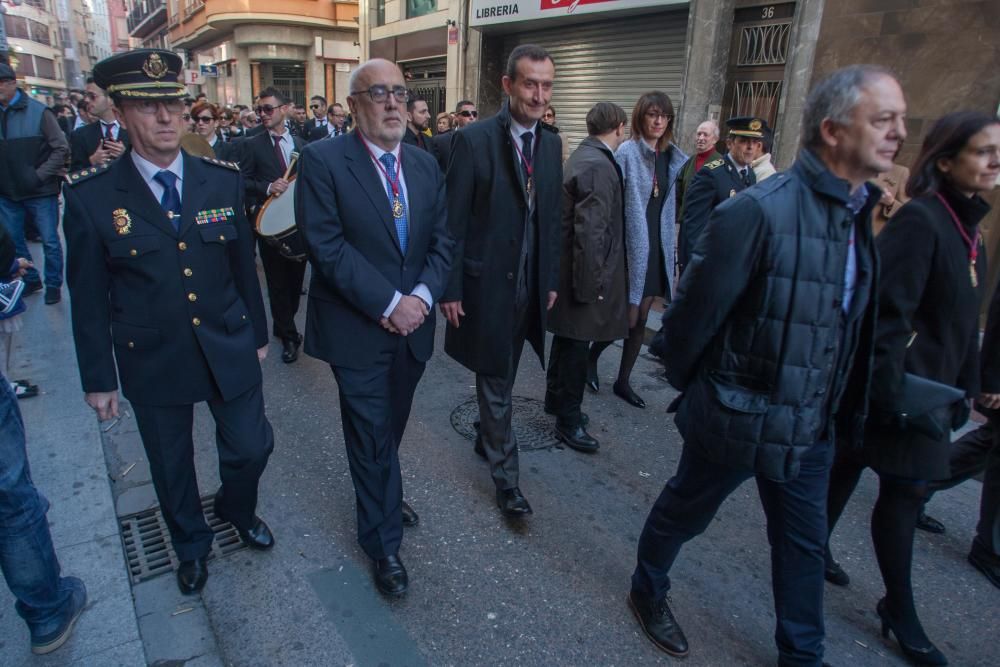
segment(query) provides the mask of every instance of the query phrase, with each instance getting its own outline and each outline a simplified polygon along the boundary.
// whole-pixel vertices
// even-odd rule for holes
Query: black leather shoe
[[[194,560],[186,561],[181,561],[176,572],[176,576],[179,589],[184,594],[194,594],[201,590],[204,586],[208,577],[208,572],[206,558],[202,557]]]
[[[301,344],[301,337],[297,340],[292,340],[286,339],[282,341],[282,350],[281,358],[282,362],[289,364],[295,362],[298,358],[299,348]]]
[[[265,522],[257,516],[254,516],[252,527],[248,530],[241,529],[227,517],[221,509],[220,497],[217,493],[213,503],[214,512],[217,517],[232,524],[243,541],[249,548],[257,550],[265,550],[273,548],[275,541],[273,535]]]
[[[498,489],[496,493],[497,504],[504,516],[511,518],[520,518],[532,514],[532,508],[517,486],[509,489]]]
[[[653,601],[634,591],[630,591],[627,597],[628,604],[646,635],[659,649],[674,657],[685,657],[689,651],[688,643],[683,631],[672,614],[665,597],[658,601]]]
[[[419,517],[415,511],[410,507],[406,501],[402,501],[402,507],[401,511],[402,515],[402,523],[404,527],[413,527],[419,524]]]
[[[40,282],[29,282],[25,281],[25,286],[21,296],[26,296],[42,291],[44,285]]]
[[[374,576],[377,589],[386,596],[397,597],[405,593],[408,587],[408,576],[405,568],[397,554],[374,561]]]
[[[47,305],[52,305],[61,302],[61,288],[57,287],[51,287],[47,286],[45,289],[44,302]]]
[[[995,586],[1000,587],[1000,556],[991,554],[988,550],[980,546],[978,542],[974,541],[968,557],[968,561],[981,572],[985,575],[988,580]]]
[[[850,582],[849,576],[837,562],[830,560],[825,563],[824,576],[826,581],[834,585],[844,587],[848,586]]]
[[[919,626],[919,621],[915,622],[917,627],[908,629],[908,634],[919,636],[920,646],[908,644],[900,635],[899,630],[903,628],[889,613],[885,597],[878,602],[876,610],[881,620],[881,633],[883,638],[888,638],[890,631],[894,634],[899,645],[904,654],[913,662],[920,665],[928,665],[939,666],[948,665],[947,658],[930,641]]]
[[[646,407],[644,400],[635,393],[630,386],[626,385],[623,387],[616,382],[613,386],[613,393],[635,407],[642,408]]]
[[[555,431],[557,438],[572,449],[585,453],[596,453],[599,449],[599,442],[594,438],[588,434],[583,425],[578,426],[573,429],[565,429],[556,424]]]
[[[942,534],[946,532],[946,528],[943,523],[927,515],[922,510],[917,520],[916,528],[923,530],[923,531],[935,534]]]

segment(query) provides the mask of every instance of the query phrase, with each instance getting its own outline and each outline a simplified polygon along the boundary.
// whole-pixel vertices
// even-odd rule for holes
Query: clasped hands
[[[388,318],[382,317],[379,322],[384,328],[392,333],[408,336],[421,326],[429,313],[429,309],[426,303],[418,297],[412,296],[402,296],[394,309]]]

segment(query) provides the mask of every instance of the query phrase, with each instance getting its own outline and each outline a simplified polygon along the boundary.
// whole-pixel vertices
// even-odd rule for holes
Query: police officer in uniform
[[[762,144],[765,133],[769,130],[766,121],[758,117],[735,117],[728,120],[727,154],[721,158],[709,161],[694,176],[684,195],[684,207],[680,235],[678,258],[680,272],[688,264],[697,241],[716,206],[747,187],[757,183],[751,163]]]
[[[242,177],[236,165],[209,158],[194,157],[181,150],[185,89],[178,79],[183,61],[170,51],[138,50],[117,54],[96,64],[93,79],[112,97],[117,117],[129,133],[132,147],[121,159],[67,175],[65,228],[74,339],[86,401],[103,421],[118,415],[118,382],[132,407],[146,451],[157,496],[179,561],[176,581],[184,594],[201,590],[207,578],[206,559],[214,537],[203,515],[193,459],[193,404],[205,401],[215,419],[222,486],[215,495],[215,515],[232,523],[249,547],[267,550],[275,544],[268,526],[255,514],[259,480],[273,447],[273,432],[264,412],[260,363],[266,354],[267,326],[253,253],[253,234],[244,213]]]

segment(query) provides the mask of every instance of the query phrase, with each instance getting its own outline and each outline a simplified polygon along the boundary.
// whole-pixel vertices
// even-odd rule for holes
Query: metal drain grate
[[[120,518],[120,530],[126,554],[131,581],[135,584],[158,576],[173,571],[179,563],[171,545],[169,532],[159,506],[152,509]],[[209,559],[218,558],[242,549],[245,545],[232,525],[215,516],[213,508],[214,494],[201,497],[202,508],[209,526],[215,534]]]
[[[519,451],[529,451],[553,448],[562,448],[562,444],[555,436],[553,430],[554,418],[545,413],[543,402],[533,398],[512,396],[512,427],[517,440]],[[476,434],[475,423],[479,418],[478,400],[474,397],[458,405],[451,414],[450,419],[453,428],[461,435],[471,441],[475,440]]]

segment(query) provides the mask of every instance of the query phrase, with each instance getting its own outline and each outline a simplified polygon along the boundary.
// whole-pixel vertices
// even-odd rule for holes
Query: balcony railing
[[[132,9],[127,15],[127,24],[130,36],[138,38],[144,37],[166,23],[166,5],[165,0],[136,0]]]

